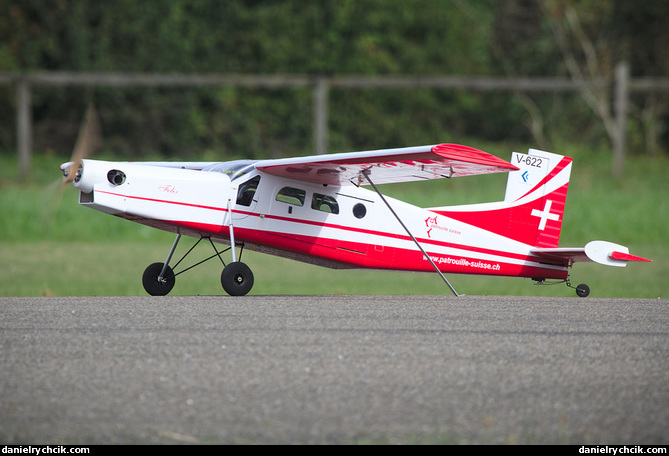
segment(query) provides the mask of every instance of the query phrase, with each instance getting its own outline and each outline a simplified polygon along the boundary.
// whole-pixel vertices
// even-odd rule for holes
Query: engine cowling
[[[86,159],[81,161],[72,183],[81,192],[79,200],[80,204],[110,214],[123,215],[184,225],[222,226],[227,214],[228,200],[233,206],[236,199],[236,190],[227,175],[223,173],[193,170],[148,163],[112,162]]]

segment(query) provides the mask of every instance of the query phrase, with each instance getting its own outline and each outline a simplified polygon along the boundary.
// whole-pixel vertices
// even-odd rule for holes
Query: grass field
[[[27,182],[20,182],[16,175],[16,159],[13,153],[0,154],[0,260],[0,296],[114,296],[145,295],[140,277],[148,264],[164,260],[173,240],[171,235],[83,208],[77,204],[77,192],[71,187],[60,190],[58,165],[68,157],[35,157],[33,170]],[[601,239],[628,245],[631,253],[653,259],[653,263],[634,263],[623,269],[580,263],[573,268],[571,275],[573,285],[584,282],[590,286],[592,297],[669,298],[669,162],[662,158],[627,158],[625,177],[618,179],[611,175],[611,157],[608,153],[587,151],[571,147],[556,152],[575,157],[560,246],[581,247],[590,240]],[[242,259],[254,270],[255,284],[251,294],[438,294],[453,296],[438,275],[369,271],[336,271],[246,251]],[[426,207],[499,200],[503,198],[506,175],[487,176],[386,186],[382,188],[385,193]],[[528,279],[449,275],[448,279],[459,293],[474,295],[512,295],[575,296],[574,290],[562,285],[538,286]],[[212,260],[177,277],[172,295],[224,295],[220,282],[221,262]],[[484,149],[505,159],[510,158],[511,148],[495,145]],[[192,264],[212,253],[203,247],[185,261]],[[177,255],[184,252],[195,241],[188,239],[181,242]]]

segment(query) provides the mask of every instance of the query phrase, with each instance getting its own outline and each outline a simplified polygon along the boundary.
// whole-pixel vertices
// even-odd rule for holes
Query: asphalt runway
[[[165,297],[113,297],[1,298],[0,347],[0,440],[5,444],[499,444],[669,444],[669,300],[634,299],[455,296],[171,296]]]

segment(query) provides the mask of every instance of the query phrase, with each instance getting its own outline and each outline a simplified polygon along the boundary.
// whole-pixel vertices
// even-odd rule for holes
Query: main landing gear
[[[245,264],[236,260],[234,240],[231,246],[223,251],[219,251],[210,238],[201,237],[174,266],[175,269],[203,239],[207,239],[215,251],[213,255],[175,274],[169,263],[182,235],[178,234],[165,262],[157,262],[148,266],[143,273],[142,282],[145,291],[151,296],[165,296],[171,291],[175,284],[176,276],[215,257],[219,258],[224,266],[221,276],[221,284],[224,290],[231,296],[243,296],[250,292],[254,282],[254,277],[250,268]],[[226,265],[220,255],[230,250],[232,251],[232,262]],[[243,250],[243,244],[241,244],[240,257]]]
[[[573,286],[570,281],[569,276],[564,280],[555,283],[565,283],[569,287],[575,289],[577,296],[582,297],[587,297],[590,293],[590,287],[586,284],[580,284],[577,286]],[[545,279],[532,279],[535,280],[537,285],[547,285]]]

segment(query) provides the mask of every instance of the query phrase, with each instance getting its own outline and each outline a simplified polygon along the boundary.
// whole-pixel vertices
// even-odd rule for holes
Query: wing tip
[[[503,159],[484,151],[468,146],[458,144],[446,143],[442,143],[432,147],[431,151],[436,154],[442,157],[473,163],[507,169],[510,171],[518,170],[519,168]]]

